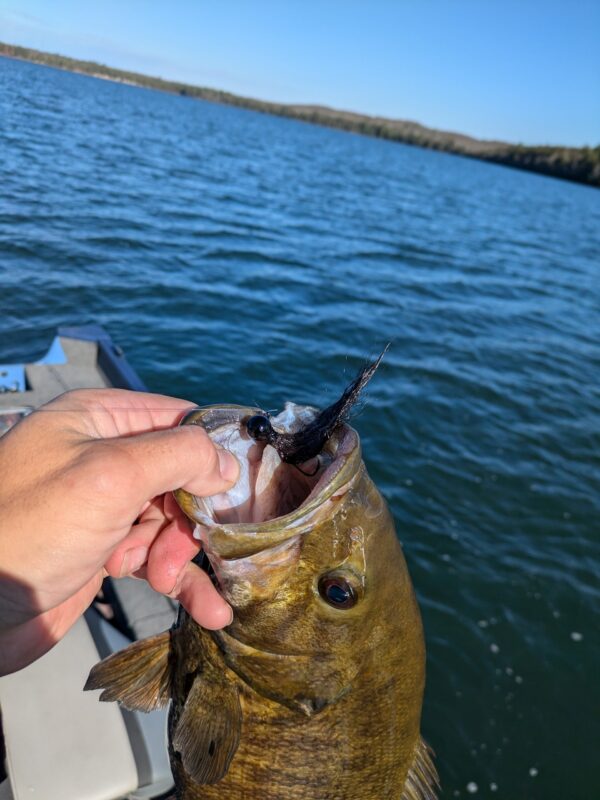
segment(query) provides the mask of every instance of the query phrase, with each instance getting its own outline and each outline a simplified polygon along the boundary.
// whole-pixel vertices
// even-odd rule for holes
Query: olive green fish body
[[[141,642],[95,666],[87,688],[106,687],[107,699],[117,699],[129,707],[138,707],[145,685],[156,706],[170,696],[169,748],[178,799],[214,798],[221,800],[434,800],[437,776],[427,747],[419,734],[425,675],[425,650],[420,615],[403,555],[387,505],[364,469],[357,434],[345,425],[328,441],[320,474],[312,478],[298,477],[294,466],[279,463],[270,452],[248,450],[249,484],[256,496],[205,501],[177,492],[180,505],[199,524],[199,533],[222,592],[234,609],[234,622],[221,632],[204,631],[182,610],[174,630],[164,640],[164,655],[160,661],[156,640],[149,660]],[[225,414],[211,433],[219,444],[228,441],[234,452],[243,452],[228,429],[255,409],[229,409],[198,412],[206,425],[206,413]],[[130,663],[144,660],[145,679]],[[127,665],[131,678],[119,678]],[[257,514],[258,521],[237,521]],[[276,484],[277,498],[269,496]]]

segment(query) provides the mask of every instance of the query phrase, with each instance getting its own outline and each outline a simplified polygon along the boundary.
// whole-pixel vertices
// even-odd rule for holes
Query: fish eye
[[[268,441],[273,433],[273,429],[269,419],[263,415],[254,415],[246,423],[247,434],[253,439],[257,441]]]
[[[348,609],[353,607],[358,601],[358,595],[354,588],[344,577],[337,575],[327,575],[320,578],[318,585],[318,590],[321,597],[330,605],[335,608],[342,609]]]

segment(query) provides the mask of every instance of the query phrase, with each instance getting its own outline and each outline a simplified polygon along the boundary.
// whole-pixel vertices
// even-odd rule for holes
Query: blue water
[[[120,344],[149,388],[202,402],[248,402],[277,410],[285,399],[322,405],[331,401],[368,355],[394,340],[355,425],[360,431],[369,470],[391,504],[422,608],[428,646],[428,678],[423,727],[437,754],[445,798],[476,796],[511,800],[594,800],[600,797],[597,714],[600,698],[597,633],[600,506],[600,191],[460,158],[0,58],[0,361],[31,360],[43,354],[59,324],[100,322]]]

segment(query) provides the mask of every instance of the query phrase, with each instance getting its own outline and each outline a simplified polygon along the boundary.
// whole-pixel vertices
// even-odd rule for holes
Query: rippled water
[[[330,401],[367,356],[394,340],[355,425],[361,432],[368,468],[392,505],[423,612],[428,646],[428,681],[423,731],[437,751],[445,798],[476,796],[521,800],[592,800],[600,796],[595,720],[600,698],[597,642],[600,467],[600,191],[460,158],[43,68],[0,58],[0,352],[2,361],[30,360],[43,354],[58,324],[100,322],[122,346],[150,388],[201,402],[252,402],[276,410],[285,399],[322,404]]]

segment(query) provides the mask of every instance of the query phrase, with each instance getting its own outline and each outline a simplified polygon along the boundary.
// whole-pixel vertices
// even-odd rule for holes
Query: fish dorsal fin
[[[434,752],[420,736],[415,751],[414,759],[408,773],[400,800],[437,800],[437,791],[440,787],[438,775],[432,757]]]
[[[148,712],[166,705],[170,699],[171,681],[171,673],[169,661],[170,643],[170,630],[159,634],[134,643],[122,650],[104,659],[93,667],[84,686],[84,690],[105,689],[100,696],[101,701],[117,701],[128,710]]]
[[[231,761],[238,747],[241,733],[242,714],[237,687],[214,669],[210,669],[209,673],[199,673],[195,679],[175,728],[172,743],[174,751],[180,754],[183,767],[186,773],[198,784],[212,784],[218,782],[227,772]]]

